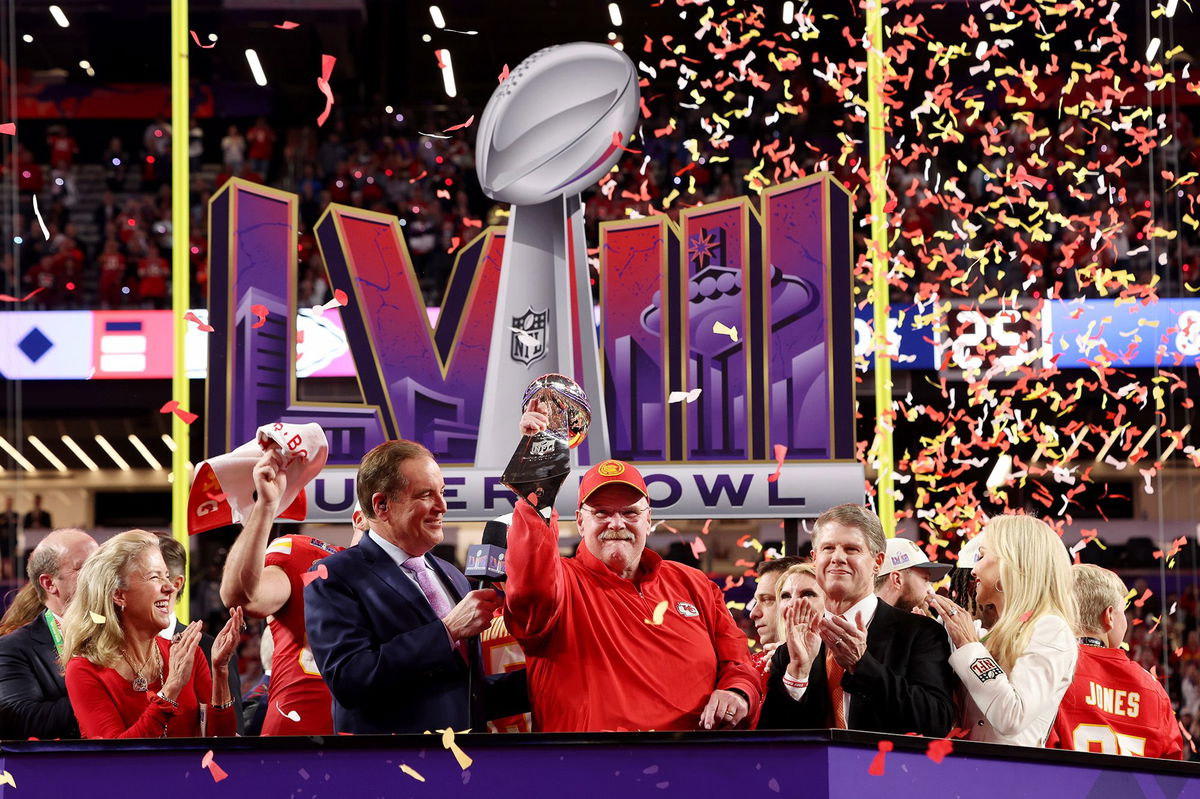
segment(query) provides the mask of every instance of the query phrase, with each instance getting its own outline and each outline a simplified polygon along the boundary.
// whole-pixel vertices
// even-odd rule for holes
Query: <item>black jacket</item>
[[[847,726],[852,729],[899,734],[913,733],[942,738],[952,729],[955,716],[953,697],[956,680],[949,664],[950,646],[946,633],[938,623],[926,617],[897,610],[880,599],[867,633],[867,650],[853,673],[844,673],[842,681],[843,691],[850,696]],[[823,643],[809,674],[809,685],[799,703],[791,698],[782,684],[782,677],[791,659],[785,642],[773,655],[766,699],[758,728],[825,728],[829,726],[832,712],[825,669],[825,648]]]
[[[67,693],[52,637],[43,617],[39,617],[32,622],[0,638],[0,739],[27,739],[32,736],[41,739],[78,738],[80,733]]]

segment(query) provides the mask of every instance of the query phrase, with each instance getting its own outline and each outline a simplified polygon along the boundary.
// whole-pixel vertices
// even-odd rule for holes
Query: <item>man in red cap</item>
[[[606,460],[592,467],[581,480],[576,520],[583,541],[574,559],[559,556],[557,514],[547,523],[530,504],[518,501],[509,530],[505,620],[526,654],[535,729],[539,731],[675,730],[747,728],[755,724],[761,703],[760,681],[752,666],[746,639],[728,612],[721,590],[700,570],[663,559],[645,546],[651,523],[646,483],[636,468],[622,461]],[[521,432],[528,435],[547,428],[547,419],[534,402],[521,420]]]

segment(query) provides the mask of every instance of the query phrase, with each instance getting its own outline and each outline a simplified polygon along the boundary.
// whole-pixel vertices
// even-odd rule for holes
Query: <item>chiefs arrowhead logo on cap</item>
[[[618,460],[608,459],[592,467],[581,480],[579,497],[580,505],[595,491],[603,486],[616,483],[629,486],[644,496],[648,494],[646,483],[637,468],[632,465]]]

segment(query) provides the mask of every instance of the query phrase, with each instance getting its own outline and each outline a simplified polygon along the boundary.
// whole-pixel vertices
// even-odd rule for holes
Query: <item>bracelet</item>
[[[170,705],[175,709],[179,709],[179,703],[165,696],[161,690],[156,694],[156,697],[162,700]]]
[[[211,706],[211,709],[215,711],[220,711],[225,710],[231,708],[234,704],[234,700],[232,699],[227,702]]]
[[[786,687],[796,689],[807,688],[809,682],[807,679],[803,680],[799,680],[792,678],[785,672],[782,676],[783,683]]]

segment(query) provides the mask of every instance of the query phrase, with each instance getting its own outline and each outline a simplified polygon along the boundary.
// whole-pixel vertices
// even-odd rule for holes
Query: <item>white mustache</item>
[[[601,541],[616,540],[633,541],[635,536],[627,531],[606,531],[599,536]]]

